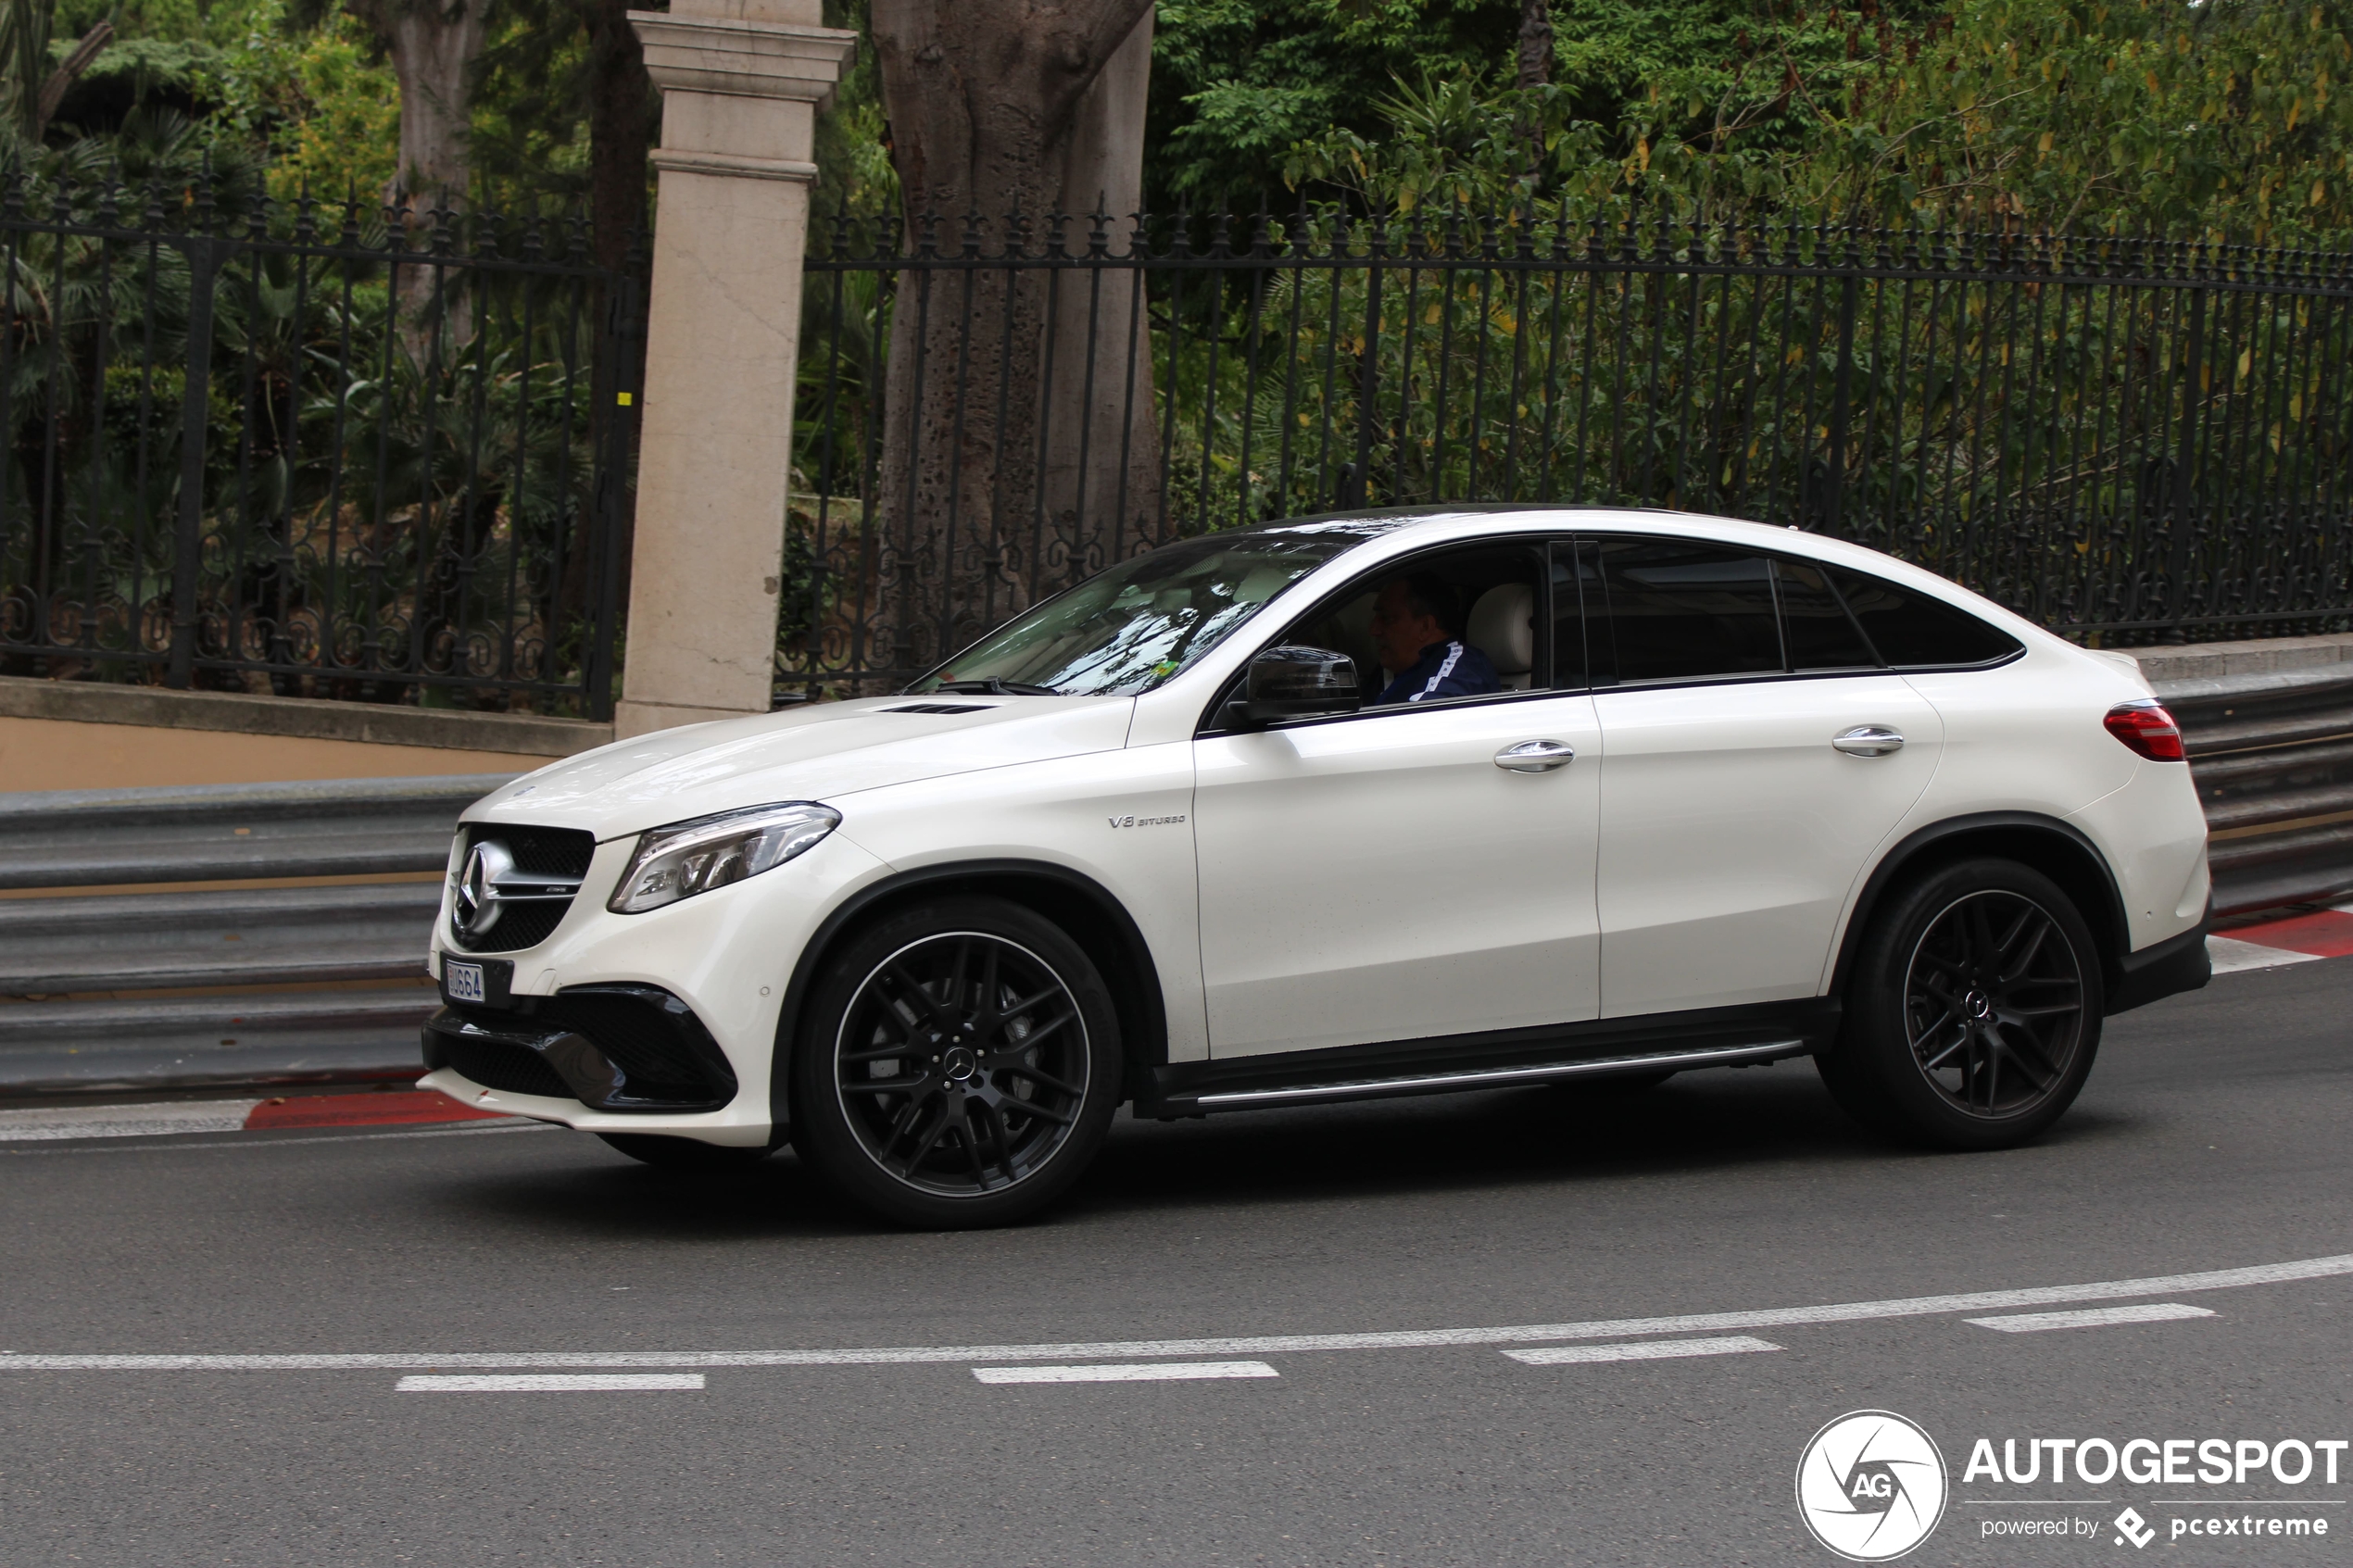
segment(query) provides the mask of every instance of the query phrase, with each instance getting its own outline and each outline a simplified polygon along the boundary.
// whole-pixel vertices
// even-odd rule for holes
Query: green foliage
[[[517,211],[532,207],[574,208],[585,203],[589,179],[589,126],[586,111],[587,39],[572,0],[509,0],[497,10],[477,68],[471,152],[478,198],[492,209]],[[390,134],[397,134],[397,113],[393,114]]]
[[[862,47],[837,88],[833,102],[817,119],[814,160],[820,171],[812,192],[812,212],[818,215],[816,243],[824,243],[824,219],[839,215],[866,220],[898,211],[900,185],[885,143],[887,126],[882,102],[879,65],[873,47]],[[824,25],[865,31],[869,0],[825,0]]]
[[[1379,122],[1371,104],[1401,79],[1468,77],[1485,85],[1504,68],[1518,24],[1518,0],[1164,0],[1158,6],[1148,132],[1147,203],[1155,209],[1289,207],[1291,198],[1274,177],[1291,144],[1338,127],[1370,133]]]
[[[2323,242],[2353,233],[2353,98],[2341,89],[2353,63],[2353,6],[2340,0],[2294,6],[2256,0],[1970,0],[1949,14],[1906,18],[1867,3],[1862,12],[1768,13],[1727,34],[1728,18],[1688,12],[1676,22],[1615,0],[1603,18],[1618,32],[1600,43],[1590,31],[1565,50],[1556,84],[1525,93],[1495,86],[1475,70],[1402,82],[1367,100],[1379,123],[1368,132],[1344,123],[1294,143],[1283,163],[1290,182],[1406,209],[1429,199],[1480,208],[1525,205],[1578,217],[1649,203],[1686,215],[1933,216],[2009,229],[2208,234],[2263,244]]]

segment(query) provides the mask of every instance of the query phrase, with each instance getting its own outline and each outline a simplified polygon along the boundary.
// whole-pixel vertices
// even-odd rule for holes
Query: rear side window
[[[1818,566],[1779,558],[1774,563],[1792,670],[1801,671],[1879,668],[1877,659]]]
[[[1776,614],[1771,561],[1763,556],[1712,545],[1661,539],[1601,540],[1598,552],[1608,638],[1595,643],[1595,653],[1614,643],[1617,680],[1626,683],[1691,680],[1780,671],[1786,669]],[[1585,602],[1590,618],[1597,608],[1590,596]]]
[[[1928,596],[1844,568],[1831,567],[1829,574],[1882,661],[1896,668],[1979,665],[1994,661],[2020,652],[2021,646],[2015,638],[1961,610]]]

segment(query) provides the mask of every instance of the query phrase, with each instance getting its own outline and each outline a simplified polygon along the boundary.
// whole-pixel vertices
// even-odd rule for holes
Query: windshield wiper
[[[938,692],[963,695],[1037,696],[1053,696],[1065,695],[1056,688],[1041,685],[988,678],[942,681],[934,689]]]

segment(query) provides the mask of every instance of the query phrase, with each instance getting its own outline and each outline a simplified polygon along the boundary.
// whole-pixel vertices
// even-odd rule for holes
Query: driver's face
[[[1392,675],[1412,667],[1429,645],[1446,640],[1444,630],[1433,615],[1415,613],[1410,605],[1405,585],[1402,581],[1388,583],[1378,592],[1368,627],[1382,668]]]

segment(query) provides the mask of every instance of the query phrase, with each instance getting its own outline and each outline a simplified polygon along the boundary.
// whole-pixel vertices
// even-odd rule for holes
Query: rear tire
[[[1817,1065],[1833,1096],[1857,1121],[1902,1141],[1950,1149],[1979,1150],[2013,1147],[2041,1135],[2071,1106],[2091,1069],[2099,1040],[2104,997],[2098,952],[2088,926],[2068,896],[2045,875],[2016,862],[1985,858],[1941,868],[1899,887],[1881,904],[1856,953],[1839,1039]]]
[[[848,1199],[898,1223],[937,1229],[996,1226],[1026,1217],[1057,1198],[1082,1173],[1102,1143],[1120,1098],[1122,1055],[1115,1004],[1088,955],[1060,928],[1029,909],[1004,900],[967,896],[920,906],[871,926],[829,958],[799,1029],[790,1076],[796,1146],[817,1175]]]
[[[653,1167],[671,1170],[710,1172],[744,1169],[763,1161],[782,1147],[782,1138],[757,1147],[720,1146],[685,1137],[663,1135],[598,1133],[597,1136],[616,1151]]]

